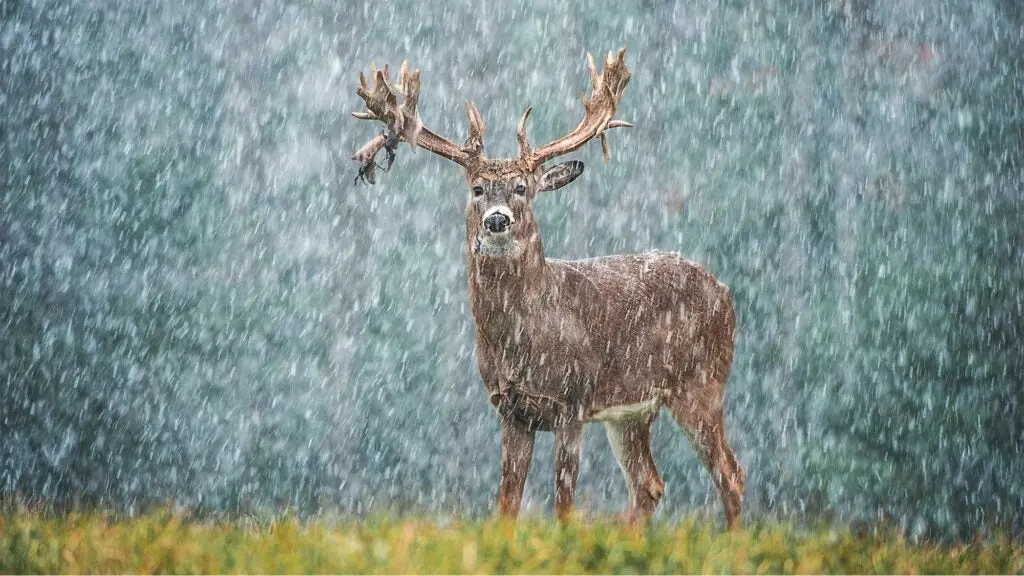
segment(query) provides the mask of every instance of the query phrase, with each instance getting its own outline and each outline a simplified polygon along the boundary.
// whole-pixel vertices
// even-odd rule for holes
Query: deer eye
[[[515,187],[515,193],[521,196],[525,195],[526,193],[526,185],[523,183],[517,183]]]
[[[483,187],[479,185],[475,185],[472,189],[473,196],[476,197],[482,196],[484,192]]]

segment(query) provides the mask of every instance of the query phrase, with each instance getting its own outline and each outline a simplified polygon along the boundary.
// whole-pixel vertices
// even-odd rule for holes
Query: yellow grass
[[[542,519],[523,519],[516,526],[495,522],[437,522],[414,518],[378,518],[362,521],[352,520],[300,522],[296,519],[212,521],[191,520],[170,512],[157,512],[119,521],[98,513],[56,515],[17,510],[0,516],[0,573],[553,573],[1019,573],[1024,571],[1024,545],[1001,537],[959,545],[913,545],[895,534],[888,536],[857,536],[843,530],[804,531],[785,525],[769,525],[729,534],[695,519],[676,524],[658,523],[646,529],[634,530],[609,520],[580,522],[564,526]]]

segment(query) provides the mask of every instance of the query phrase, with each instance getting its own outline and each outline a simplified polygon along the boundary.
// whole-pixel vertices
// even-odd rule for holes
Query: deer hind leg
[[[629,495],[629,504],[627,514],[631,522],[647,522],[653,513],[664,492],[664,484],[657,471],[650,445],[650,431],[655,415],[642,418],[629,418],[605,422],[606,431],[611,447],[625,478]]]
[[[670,406],[673,416],[688,435],[695,450],[710,474],[723,502],[727,528],[731,530],[739,528],[741,519],[743,493],[745,474],[724,434],[724,413],[721,407],[721,401],[717,400],[718,407],[706,410],[701,407],[707,404],[697,401],[687,401],[681,399]]]

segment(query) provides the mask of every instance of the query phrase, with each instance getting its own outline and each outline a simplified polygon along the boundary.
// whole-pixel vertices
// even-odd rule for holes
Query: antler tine
[[[417,144],[419,134],[423,129],[423,125],[418,113],[418,104],[420,84],[420,71],[416,70],[409,74],[407,62],[403,61],[400,72],[400,76],[399,80],[402,93],[404,94],[403,109],[403,116],[407,122],[411,117],[413,124],[412,129],[407,128],[407,132],[415,135],[415,137],[406,139],[411,149],[415,149]]]
[[[606,56],[602,73],[598,73],[592,55],[587,53],[587,61],[592,83],[592,94],[584,101],[585,113],[584,118],[572,132],[534,151],[522,146],[526,138],[520,138],[520,157],[530,168],[535,169],[550,159],[576,150],[595,138],[599,140],[606,160],[611,157],[606,138],[606,131],[611,128],[631,127],[631,123],[613,119],[620,101],[631,75],[625,63],[625,47],[616,53],[610,52]]]
[[[592,83],[593,88],[596,89],[598,88],[600,80],[600,76],[597,71],[592,55],[589,51],[586,55],[588,67],[590,72]]]
[[[366,163],[371,161],[375,158],[377,153],[383,148],[386,142],[386,137],[383,135],[379,135],[368,142],[350,157],[351,159],[361,163]]]
[[[530,153],[530,148],[526,131],[526,125],[529,117],[532,111],[532,107],[528,107],[524,113],[518,125],[517,134],[517,138],[521,157]]]
[[[366,111],[351,113],[356,119],[381,121],[391,133],[390,137],[382,135],[372,139],[355,153],[352,158],[363,163],[372,162],[376,154],[385,147],[394,152],[394,138],[408,142],[412,148],[419,146],[466,167],[474,165],[482,155],[484,124],[476,108],[467,105],[471,127],[470,141],[462,147],[426,128],[421,121],[418,110],[420,83],[420,70],[410,71],[407,62],[403,62],[399,72],[398,86],[391,83],[389,66],[380,71],[371,63],[372,88],[368,85],[365,75],[360,72],[360,84],[356,92],[366,103]],[[396,94],[402,94],[404,98],[400,106]]]
[[[484,140],[485,128],[485,124],[477,107],[471,101],[467,100],[465,106],[470,125],[470,133],[463,147],[465,149],[474,151],[478,153],[482,153]]]

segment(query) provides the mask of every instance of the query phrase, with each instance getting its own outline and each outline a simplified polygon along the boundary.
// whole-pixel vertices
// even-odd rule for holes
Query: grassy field
[[[102,514],[44,514],[21,511],[0,515],[0,573],[17,573],[545,573],[1019,573],[1024,571],[1024,543],[998,538],[955,546],[913,545],[897,535],[854,535],[847,531],[806,532],[783,525],[760,526],[729,534],[695,519],[676,524],[658,523],[646,529],[634,530],[610,521],[579,522],[562,527],[548,520],[525,519],[515,526],[493,522],[438,522],[416,519],[388,519],[301,522],[293,519],[212,521],[191,520],[167,511],[116,521]]]

